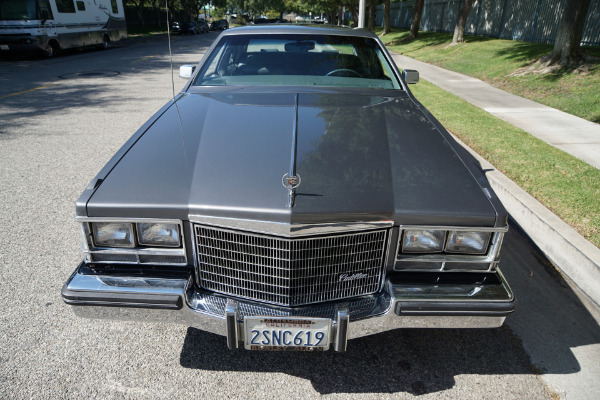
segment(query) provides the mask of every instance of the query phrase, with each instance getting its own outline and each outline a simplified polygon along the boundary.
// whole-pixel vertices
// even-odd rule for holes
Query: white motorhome
[[[111,41],[117,41],[127,36],[125,17],[122,0],[0,0],[0,53],[28,50],[41,50],[48,56],[52,56],[62,49],[94,45],[106,48]]]

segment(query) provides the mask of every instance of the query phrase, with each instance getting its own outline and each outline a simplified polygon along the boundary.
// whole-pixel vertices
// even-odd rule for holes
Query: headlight
[[[490,232],[455,231],[450,231],[448,237],[446,248],[446,252],[457,253],[480,254],[486,253],[491,234]]]
[[[444,246],[444,242],[446,231],[440,230],[405,230],[402,242],[402,251],[406,253],[429,253],[442,252]]]
[[[133,248],[135,245],[133,231],[133,226],[131,223],[99,222],[91,223],[93,234],[94,242],[96,246],[105,247],[126,247]]]
[[[178,224],[170,223],[137,223],[138,233],[138,240],[141,245],[150,246],[180,247],[180,237]]]

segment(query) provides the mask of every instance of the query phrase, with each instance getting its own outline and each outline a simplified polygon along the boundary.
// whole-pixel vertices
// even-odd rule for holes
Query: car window
[[[260,85],[327,86],[348,87],[366,87],[386,89],[401,89],[392,69],[376,41],[370,38],[330,35],[247,35],[229,35],[222,38],[204,64],[194,82],[195,86]]]

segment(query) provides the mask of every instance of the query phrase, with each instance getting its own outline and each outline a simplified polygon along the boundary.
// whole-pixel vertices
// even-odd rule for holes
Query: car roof
[[[268,24],[264,25],[260,25],[236,27],[223,32],[222,36],[245,34],[303,34],[326,35],[352,36],[357,37],[378,38],[375,34],[365,29],[361,29],[336,26],[312,25],[280,24]]]

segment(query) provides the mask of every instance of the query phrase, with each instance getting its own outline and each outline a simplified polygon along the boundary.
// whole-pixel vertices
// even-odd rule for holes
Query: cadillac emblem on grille
[[[354,281],[355,280],[366,278],[368,277],[368,274],[361,273],[357,273],[350,275],[346,273],[345,274],[341,274],[339,277],[339,281],[342,282]]]
[[[286,306],[295,306],[361,296],[377,292],[380,288],[388,231],[384,229],[310,237],[288,238],[195,224],[194,229],[196,242],[200,283],[205,289],[238,297]]]

